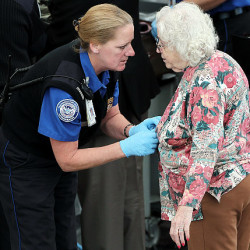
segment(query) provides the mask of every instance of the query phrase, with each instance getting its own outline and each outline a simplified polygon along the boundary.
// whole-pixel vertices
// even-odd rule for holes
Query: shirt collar
[[[109,82],[110,75],[108,70],[103,72],[101,82],[99,79],[96,74],[92,65],[90,61],[88,53],[86,51],[80,53],[80,59],[82,67],[86,77],[89,77],[89,87],[93,92],[94,93],[99,90],[101,91],[99,92],[106,91],[106,86]]]

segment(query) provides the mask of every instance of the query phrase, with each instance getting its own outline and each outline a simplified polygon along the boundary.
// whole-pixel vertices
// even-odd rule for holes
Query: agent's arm
[[[78,149],[78,141],[68,142],[60,141],[50,138],[51,145],[56,159],[59,165],[63,171],[67,172],[90,168],[100,165],[122,158],[126,156],[122,150],[120,146],[119,142],[105,146],[92,148]],[[116,107],[111,108],[104,119],[102,123],[102,127],[105,132],[109,135],[114,137],[120,140],[125,138],[122,132],[125,126],[129,123],[121,114],[119,110],[118,105],[114,106]]]
[[[55,157],[59,165],[63,171],[68,172],[81,170],[98,166],[121,158],[132,156],[143,156],[148,155],[154,153],[158,145],[158,141],[155,131],[144,131],[136,134],[126,139],[116,143],[101,147],[78,149],[78,141],[70,142],[60,141],[50,138],[52,149]]]
[[[110,162],[125,157],[125,155],[122,150],[120,146],[119,142],[105,146],[92,148],[78,149],[78,141],[72,142],[68,142],[58,141],[50,138],[51,145],[56,159],[59,165],[63,171],[68,172],[80,170],[90,168]]]
[[[114,106],[107,112],[107,113],[103,120],[102,119],[101,127],[102,131],[109,136],[110,136],[119,140],[123,139],[125,138],[124,133],[124,128],[130,123],[120,112],[118,104]],[[131,127],[127,127],[126,132],[128,133]]]

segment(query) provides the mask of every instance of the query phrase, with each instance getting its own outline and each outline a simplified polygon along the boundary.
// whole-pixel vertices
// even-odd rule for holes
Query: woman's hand
[[[185,244],[185,237],[186,236],[187,241],[189,240],[190,236],[190,231],[189,231],[192,218],[193,207],[183,206],[179,206],[176,214],[174,218],[171,222],[170,235],[172,239],[180,250],[182,244],[183,247]],[[184,232],[185,234],[185,236],[184,237]]]

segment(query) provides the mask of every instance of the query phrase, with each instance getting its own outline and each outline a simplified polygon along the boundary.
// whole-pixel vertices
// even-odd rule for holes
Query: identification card
[[[96,125],[96,115],[95,113],[93,104],[92,100],[85,99],[86,108],[86,112],[88,127],[90,127],[94,125],[95,123]]]

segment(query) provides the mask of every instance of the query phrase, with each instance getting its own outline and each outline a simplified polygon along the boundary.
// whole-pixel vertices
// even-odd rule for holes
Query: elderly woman
[[[161,56],[166,66],[176,72],[183,72],[183,76],[175,93],[165,111],[157,128],[159,143],[160,165],[159,163],[162,219],[171,221],[170,235],[179,248],[185,245],[185,237],[188,242],[188,250],[248,250],[250,239],[250,138],[249,87],[247,79],[239,64],[228,55],[215,49],[218,39],[210,17],[204,13],[194,4],[182,2],[172,7],[163,7],[157,14],[156,18],[158,39],[157,44],[157,51]]]

